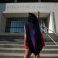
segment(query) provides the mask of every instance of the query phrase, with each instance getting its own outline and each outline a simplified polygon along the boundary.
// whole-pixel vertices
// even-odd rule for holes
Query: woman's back
[[[29,50],[30,48],[31,53],[32,53],[36,54],[40,52],[44,45],[42,44],[42,40],[43,38],[41,33],[40,30],[38,19],[36,18],[37,17],[32,14],[33,16],[29,18],[26,24],[25,23],[26,35],[26,39],[28,46]],[[43,42],[44,44],[44,41]]]

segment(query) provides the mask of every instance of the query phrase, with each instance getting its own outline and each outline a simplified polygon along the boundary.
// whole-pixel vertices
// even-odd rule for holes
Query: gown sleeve
[[[24,48],[28,49],[28,44],[27,37],[26,30],[26,26],[24,26]]]
[[[40,35],[42,43],[42,47],[46,46],[45,45],[44,38],[42,32],[40,32]]]

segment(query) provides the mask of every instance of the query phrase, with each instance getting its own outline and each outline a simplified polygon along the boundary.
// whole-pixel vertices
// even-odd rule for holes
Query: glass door
[[[48,27],[47,19],[43,18],[40,18],[39,23],[41,31],[41,32],[46,33],[49,31],[47,29]]]

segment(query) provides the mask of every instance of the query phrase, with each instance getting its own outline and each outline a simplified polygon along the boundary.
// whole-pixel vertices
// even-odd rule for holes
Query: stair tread
[[[0,56],[24,56],[24,53],[0,53]],[[58,54],[40,54],[40,56],[47,57],[58,57]],[[34,54],[30,55],[33,56],[33,55]]]
[[[17,43],[13,43],[9,42],[11,43],[0,43],[0,45],[24,45],[24,43],[20,44],[22,42]],[[47,43],[54,43],[52,42],[44,42]],[[58,46],[58,44],[56,45],[53,46]],[[50,44],[50,46],[51,46],[51,45]]]
[[[24,50],[26,48],[0,48],[0,50]],[[56,49],[48,49],[44,48],[41,50],[46,51],[44,50],[49,51],[58,51],[58,49],[54,48]]]

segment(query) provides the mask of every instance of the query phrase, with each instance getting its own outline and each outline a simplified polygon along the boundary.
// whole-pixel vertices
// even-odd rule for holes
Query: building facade
[[[40,19],[39,18],[41,30],[42,32],[51,33],[58,33],[58,3],[46,3],[46,1],[44,1],[44,3],[39,2],[39,0],[37,1],[33,0],[35,1],[32,1],[32,3],[26,3],[27,1],[24,3],[16,3],[20,1],[18,0],[11,0],[13,1],[9,0],[11,1],[7,0],[9,1],[5,0],[3,3],[3,0],[1,0],[0,3],[0,33],[6,33],[4,32],[8,33],[6,32],[11,33],[19,33],[24,32],[24,25],[26,21],[28,18],[28,13],[31,13],[29,12],[34,13],[38,18],[38,10],[40,13],[39,17]],[[21,0],[20,2],[22,2]],[[33,3],[34,2],[36,3]]]

